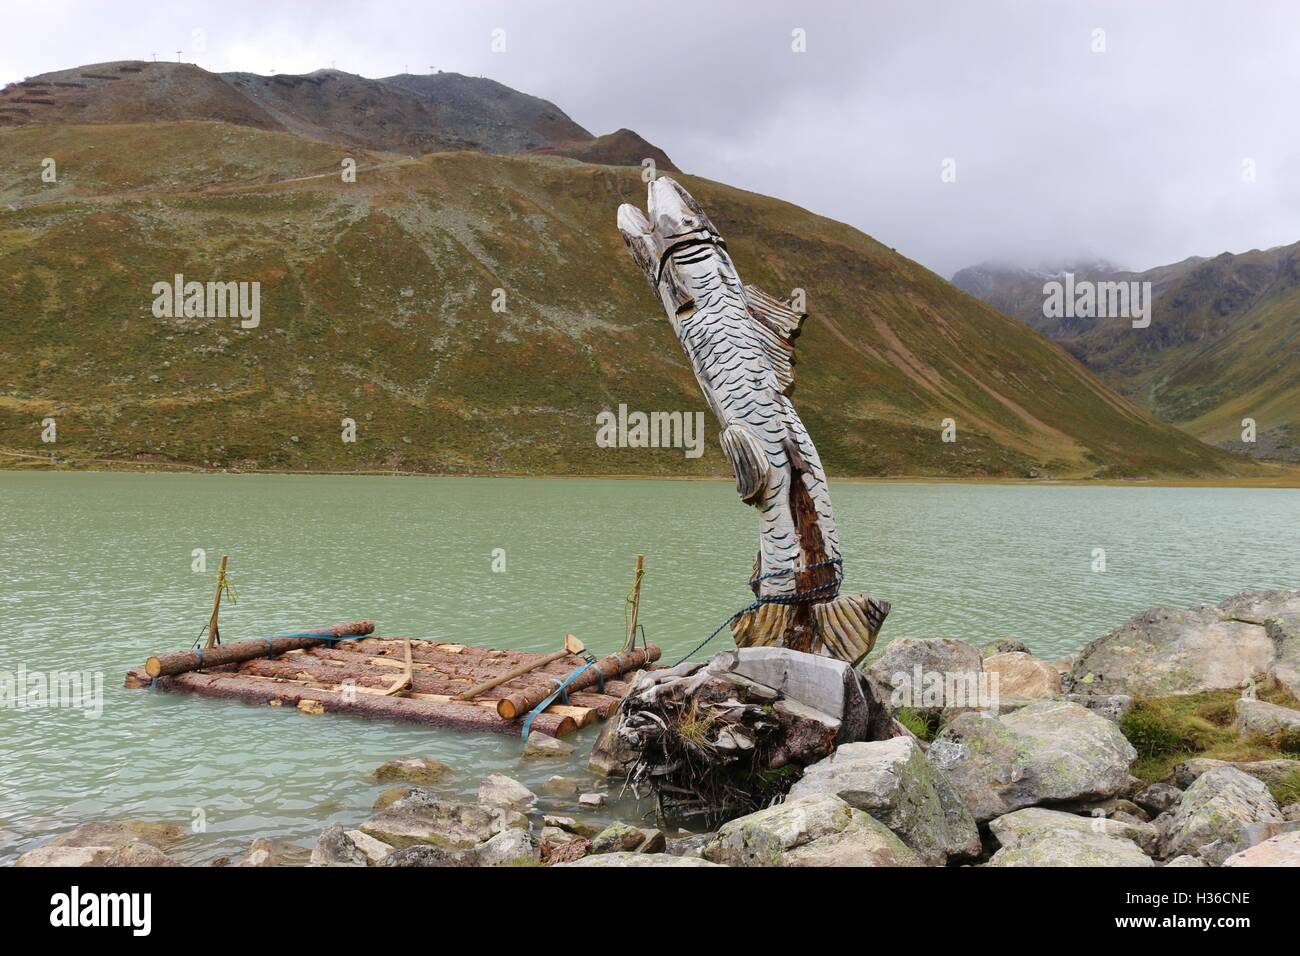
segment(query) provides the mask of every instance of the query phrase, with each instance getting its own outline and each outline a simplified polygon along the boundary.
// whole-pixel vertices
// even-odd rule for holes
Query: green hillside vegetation
[[[707,410],[686,358],[613,225],[618,203],[645,201],[640,170],[535,154],[493,155],[460,150],[415,157],[354,150],[288,133],[208,121],[127,125],[25,126],[0,131],[0,447],[26,455],[272,470],[403,470],[448,473],[727,475],[710,414],[706,455],[693,461],[676,449],[597,448],[596,415],[621,403],[645,412]],[[780,296],[805,288],[810,318],[799,341],[796,401],[832,476],[1224,477],[1262,474],[1262,467],[1198,442],[1118,397],[1058,346],[854,229],[773,199],[684,175],[723,233],[744,278]],[[261,327],[243,330],[236,319],[154,317],[152,285],[178,273],[188,280],[261,282]],[[338,165],[345,154],[358,159],[357,183],[342,182]],[[58,161],[59,183],[41,183],[40,162],[47,155]],[[57,419],[59,443],[42,445],[40,422]],[[339,440],[344,417],[358,422],[356,444]],[[958,442],[940,441],[944,418],[956,419]],[[505,289],[506,313],[492,311],[494,289]]]
[[[1116,390],[1205,441],[1239,452],[1272,460],[1300,461],[1300,242],[1290,246],[1189,260],[1139,273],[1079,273],[1077,279],[1151,282],[1154,301],[1151,327],[1135,330],[1127,319],[1067,319],[1043,317],[1043,279],[1010,281],[983,291],[983,299],[1061,343]],[[1257,441],[1242,442],[1243,420],[1248,417],[1256,422]]]

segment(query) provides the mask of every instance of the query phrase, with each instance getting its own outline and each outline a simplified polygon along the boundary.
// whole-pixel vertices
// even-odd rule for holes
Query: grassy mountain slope
[[[553,104],[489,79],[452,73],[404,74],[375,80],[336,70],[318,70],[310,74],[265,76],[240,72],[214,74],[188,63],[124,61],[79,67],[33,77],[0,90],[0,127],[36,124],[142,123],[158,121],[218,121],[267,130],[279,130],[351,146],[415,154],[460,149],[503,154],[538,149],[587,151],[581,158],[595,162],[638,163],[643,156],[654,156],[662,169],[661,152],[635,135],[635,147],[649,149],[632,158],[617,154],[608,141],[630,131],[595,137]]]
[[[1140,273],[1078,273],[1077,279],[1151,281],[1154,300],[1151,327],[1135,330],[1126,319],[1052,319],[1042,316],[1043,280],[1012,276],[979,292],[981,298],[1060,342],[1112,387],[1203,440],[1260,457],[1300,461],[1300,243],[1285,247],[1186,260]],[[1241,442],[1242,419],[1254,418],[1259,435],[1253,445]],[[953,279],[962,283],[964,270]]]
[[[414,158],[361,151],[357,183],[340,181],[338,147],[285,133],[214,123],[139,124],[0,129],[0,446],[26,453],[280,469],[402,469],[450,472],[726,475],[710,416],[705,457],[692,461],[675,449],[608,449],[595,445],[596,413],[623,403],[645,412],[706,410],[686,358],[613,225],[618,203],[645,199],[639,171],[546,156],[449,152]],[[780,295],[805,288],[811,316],[799,341],[796,401],[832,475],[1023,476],[1033,468],[1057,475],[1222,476],[1259,470],[1149,417],[1104,386],[1061,348],[856,230],[779,201],[692,177],[682,177],[723,232],[744,278]],[[180,272],[189,280],[260,281],[262,325],[246,331],[233,319],[153,317],[151,286]],[[58,420],[58,446],[40,444],[40,421],[50,415]],[[40,159],[58,157],[60,183],[40,182]],[[344,416],[359,423],[356,444],[339,441]],[[940,441],[941,419],[957,420],[958,442]],[[495,289],[506,290],[506,312],[492,311]]]

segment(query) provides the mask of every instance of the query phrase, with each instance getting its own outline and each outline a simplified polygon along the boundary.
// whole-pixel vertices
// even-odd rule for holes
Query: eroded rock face
[[[947,778],[927,761],[924,754],[909,736],[884,741],[844,744],[833,755],[806,768],[802,779],[790,789],[789,798],[836,796],[855,808],[867,812],[901,837],[929,865],[943,865],[950,857],[971,858],[979,856],[981,847],[976,823]]]
[[[1030,807],[996,818],[990,822],[989,829],[1003,849],[1018,849],[1042,839],[1051,831],[1066,831],[1072,834],[1092,834],[1130,841],[1148,854],[1154,854],[1158,847],[1159,833],[1155,825],[1138,821],[1109,818],[1102,816],[1084,816],[1038,807]]]
[[[1196,855],[1217,866],[1234,850],[1233,845],[1242,829],[1254,823],[1283,822],[1280,810],[1264,783],[1232,767],[1219,767],[1202,774],[1188,787],[1178,805],[1157,819],[1156,823],[1161,832],[1160,851],[1162,856],[1171,857],[1183,854]]]
[[[983,669],[986,674],[996,674],[998,678],[998,692],[1000,696],[1033,700],[1051,699],[1061,693],[1061,674],[1052,663],[1035,658],[1024,652],[1008,652],[985,657],[983,661]]]
[[[956,717],[940,734],[927,750],[927,759],[948,778],[978,823],[1039,803],[1108,798],[1130,787],[1129,767],[1137,754],[1115,724],[1067,700],[1035,703],[999,718],[967,713]]]
[[[887,827],[863,811],[857,810],[836,796],[824,795],[795,799],[731,821],[721,827],[714,839],[703,848],[703,857],[712,862],[735,866],[922,866],[922,859]]]
[[[1138,615],[1117,629],[1087,645],[1070,674],[1071,689],[1076,693],[1163,696],[1234,688],[1271,671],[1276,653],[1274,643],[1265,631],[1265,621],[1291,609],[1300,614],[1300,591],[1243,593],[1218,604],[1192,609],[1157,608]]]
[[[1300,867],[1300,831],[1294,831],[1276,836],[1230,856],[1222,864],[1229,867]]]

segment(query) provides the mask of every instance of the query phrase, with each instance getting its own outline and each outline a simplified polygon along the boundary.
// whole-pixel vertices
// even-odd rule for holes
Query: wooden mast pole
[[[634,584],[629,598],[630,610],[628,629],[624,645],[625,649],[631,649],[635,647],[635,643],[641,586],[644,570],[644,554],[636,554]]]
[[[219,612],[223,591],[227,586],[226,573],[229,556],[222,554],[220,561],[213,607],[209,622],[207,648],[211,648],[219,643]]]

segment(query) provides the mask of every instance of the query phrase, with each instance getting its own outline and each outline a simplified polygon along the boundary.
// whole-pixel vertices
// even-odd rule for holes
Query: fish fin
[[[766,487],[768,471],[767,455],[758,439],[748,429],[736,424],[726,426],[720,436],[722,448],[731,466],[736,483],[737,491],[743,502],[753,504]]]
[[[794,343],[800,333],[806,313],[796,312],[787,305],[754,285],[746,285],[745,290],[751,319],[758,330],[765,349],[775,368],[779,387],[783,394],[789,395],[794,389]]]

